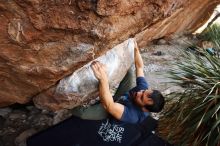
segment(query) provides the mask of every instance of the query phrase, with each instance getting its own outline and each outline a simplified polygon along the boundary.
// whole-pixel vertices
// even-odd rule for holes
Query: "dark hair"
[[[151,112],[159,112],[163,109],[165,102],[164,98],[160,91],[156,90],[153,90],[153,91],[149,97],[150,98],[153,100],[153,105],[145,105],[145,108],[149,110]]]

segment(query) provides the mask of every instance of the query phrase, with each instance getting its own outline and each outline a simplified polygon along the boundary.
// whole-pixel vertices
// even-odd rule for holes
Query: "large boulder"
[[[91,66],[91,62],[88,63],[81,68],[77,70],[72,74],[64,79],[60,80],[58,84],[43,92],[34,98],[34,103],[40,108],[51,110],[59,110],[65,108],[73,109],[72,108],[86,103],[93,99],[93,100],[97,98],[99,93],[98,92],[98,81],[94,75]],[[106,67],[106,69],[109,80],[110,88],[113,95],[115,90],[118,86],[120,82],[123,78],[134,61],[134,39],[130,39],[116,46],[112,49],[96,59],[94,60],[103,63]]]
[[[206,21],[208,17],[220,0],[214,1],[210,0],[118,0],[46,0],[3,0],[0,3],[0,20],[1,24],[0,31],[0,89],[0,107],[9,105],[15,103],[25,103],[31,100],[32,97],[53,86],[61,79],[75,71],[84,65],[100,56],[110,49],[126,40],[130,37],[135,37],[140,45],[142,46],[154,39],[178,33],[188,32],[192,32]]]

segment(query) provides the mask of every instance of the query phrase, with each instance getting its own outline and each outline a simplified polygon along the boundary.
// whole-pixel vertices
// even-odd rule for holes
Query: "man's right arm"
[[[115,103],[109,89],[109,85],[108,80],[98,80],[100,81],[99,88],[99,92],[101,101],[105,109],[114,117],[119,120],[120,120],[123,114],[125,106],[121,104],[116,102]]]
[[[144,66],[143,61],[141,56],[140,53],[139,49],[135,40],[135,44],[134,57],[136,72],[136,77],[144,77],[144,70],[143,72]]]
[[[99,81],[99,89],[100,99],[102,104],[107,111],[114,117],[119,120],[120,120],[123,114],[125,106],[121,104],[116,102],[115,103],[109,89],[109,84],[107,75],[104,67],[101,63],[97,62],[93,62],[92,67],[94,74]]]

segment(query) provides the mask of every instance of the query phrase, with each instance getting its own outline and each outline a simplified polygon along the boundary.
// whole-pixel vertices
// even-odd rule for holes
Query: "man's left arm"
[[[139,48],[136,42],[135,40],[134,44],[135,42],[134,57],[136,72],[136,77],[144,77],[144,64],[140,53]]]

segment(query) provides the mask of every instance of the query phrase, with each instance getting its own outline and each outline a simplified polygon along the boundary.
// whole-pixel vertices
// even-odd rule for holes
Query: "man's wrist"
[[[100,78],[99,81],[102,82],[108,82],[108,79],[106,78]]]

